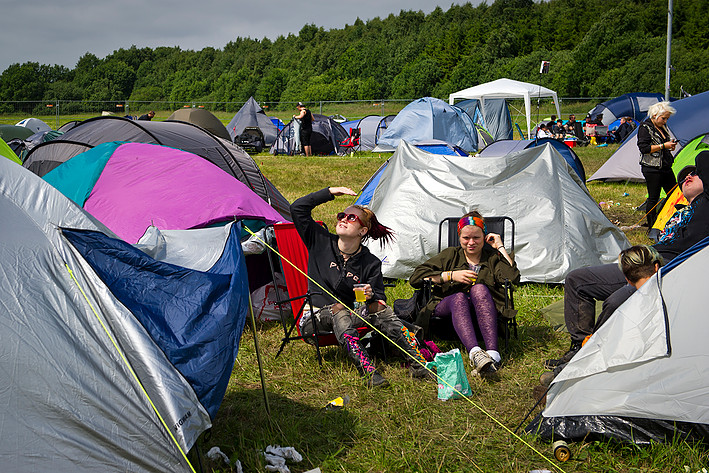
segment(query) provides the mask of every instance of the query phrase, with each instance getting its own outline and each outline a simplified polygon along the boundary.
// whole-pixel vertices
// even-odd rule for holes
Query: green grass
[[[258,323],[256,332],[261,349],[271,415],[267,415],[258,372],[252,329],[246,328],[227,393],[210,434],[200,442],[203,452],[216,445],[234,460],[240,459],[246,471],[265,471],[260,453],[268,445],[294,446],[304,457],[303,463],[288,465],[294,473],[318,467],[324,472],[528,472],[535,469],[572,472],[684,472],[686,465],[694,473],[709,463],[707,447],[681,441],[642,448],[613,442],[571,443],[572,459],[564,464],[554,461],[550,445],[531,436],[514,437],[507,429],[514,430],[534,404],[531,392],[543,370],[543,360],[561,354],[567,347],[568,335],[551,330],[540,309],[563,298],[563,287],[528,283],[519,287],[515,295],[519,325],[519,339],[513,339],[498,377],[488,380],[470,379],[473,394],[469,400],[437,401],[435,383],[410,379],[400,359],[377,360],[392,385],[386,389],[367,389],[341,351],[335,347],[323,348],[324,364],[319,368],[314,348],[299,341],[288,344],[280,357],[275,357],[283,333],[279,323]],[[288,157],[263,154],[255,156],[256,163],[289,200],[330,185],[346,185],[358,191],[388,156],[358,155],[351,157]],[[621,227],[635,225],[643,216],[633,209],[645,200],[645,185],[618,183],[592,183],[587,187],[597,202],[613,202],[604,212]],[[613,153],[615,146],[600,148],[576,148],[589,176]],[[332,228],[335,213],[353,200],[341,198],[316,208],[315,217],[323,220]],[[409,296],[413,291],[406,281],[396,281],[396,286],[387,289],[390,301]],[[344,409],[334,411],[322,409],[330,400],[340,396],[351,399]],[[204,459],[205,471],[221,472],[233,470]],[[642,231],[629,233],[631,242],[648,242]],[[454,342],[439,342],[443,350],[461,346]]]

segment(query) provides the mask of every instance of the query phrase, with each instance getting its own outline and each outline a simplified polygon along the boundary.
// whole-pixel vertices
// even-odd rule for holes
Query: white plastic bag
[[[255,317],[259,320],[264,321],[275,321],[280,320],[281,313],[278,308],[275,284],[278,284],[281,300],[288,300],[288,295],[286,285],[280,273],[276,273],[276,283],[271,282],[253,291],[251,295],[253,309]],[[286,318],[292,317],[291,305],[287,303],[282,305],[283,313]]]

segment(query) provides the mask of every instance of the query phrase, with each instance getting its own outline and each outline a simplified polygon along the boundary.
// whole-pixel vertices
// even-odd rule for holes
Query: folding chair
[[[359,150],[361,142],[361,128],[351,128],[349,137],[342,141],[339,145],[347,151],[354,151]]]
[[[514,301],[513,297],[514,287],[508,279],[503,282],[505,293],[505,302],[503,311],[499,314],[498,322],[502,331],[502,336],[505,342],[505,350],[508,350],[510,336],[513,331],[515,338],[518,338],[517,330],[516,311],[514,308]],[[510,252],[514,251],[515,227],[513,219],[507,216],[493,216],[484,218],[485,223],[488,233],[495,233],[500,235],[504,245]],[[446,235],[447,247],[456,246],[460,245],[457,229],[457,224],[461,217],[448,217],[439,222],[438,243],[438,253],[442,250],[442,244],[443,236]],[[443,229],[447,226],[447,230]]]
[[[333,332],[318,332],[315,316],[308,323],[313,323],[313,336],[301,335],[299,323],[305,309],[313,312],[312,299],[308,289],[307,267],[308,259],[308,250],[297,232],[293,223],[275,223],[273,227],[273,237],[268,245],[272,247],[274,240],[280,254],[279,259],[289,297],[285,298],[276,285],[275,294],[281,317],[281,321],[284,331],[284,336],[276,357],[280,355],[287,343],[293,340],[305,340],[311,337],[316,349],[319,364],[322,365],[322,359],[320,347],[325,346],[338,345],[337,340]],[[276,273],[276,264],[274,256],[269,249],[268,256],[272,274]],[[283,310],[283,306],[290,303],[292,310],[293,319],[287,320],[287,313]],[[361,337],[371,330],[367,325],[357,329]]]

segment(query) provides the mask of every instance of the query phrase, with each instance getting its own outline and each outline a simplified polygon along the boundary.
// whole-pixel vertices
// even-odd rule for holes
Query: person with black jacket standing
[[[672,167],[674,160],[672,153],[676,147],[677,141],[672,139],[669,131],[666,126],[667,121],[677,111],[667,102],[659,102],[650,106],[648,110],[648,118],[642,122],[638,130],[637,138],[637,146],[642,155],[640,161],[642,174],[645,178],[648,194],[646,204],[648,228],[652,228],[657,215],[656,207],[659,201],[661,188],[669,195],[676,183]]]
[[[380,240],[382,246],[394,239],[393,231],[380,223],[370,209],[357,205],[348,206],[344,211],[337,214],[337,223],[334,235],[312,219],[311,212],[316,206],[332,200],[337,196],[357,196],[354,191],[346,187],[329,187],[297,199],[289,208],[297,231],[309,251],[308,264],[309,289],[315,313],[304,314],[299,322],[302,336],[314,335],[310,317],[315,317],[318,331],[333,331],[339,343],[347,352],[349,357],[363,374],[368,386],[386,386],[388,382],[375,367],[371,358],[360,342],[357,326],[361,326],[360,317],[382,332],[416,360],[410,363],[411,376],[419,378],[430,378],[431,374],[423,365],[426,361],[419,350],[415,337],[387,305],[380,260],[364,245],[369,239]],[[354,312],[350,308],[355,307],[355,285],[363,285],[366,302]]]
[[[309,109],[301,102],[298,103],[296,107],[299,111],[299,115],[294,115],[293,118],[300,120],[300,138],[303,149],[306,156],[311,156],[312,154],[311,137],[313,129],[313,116]]]

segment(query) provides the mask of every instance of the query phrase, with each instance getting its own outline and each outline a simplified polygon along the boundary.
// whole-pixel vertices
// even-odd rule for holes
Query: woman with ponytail
[[[415,269],[409,281],[414,288],[422,288],[426,279],[433,283],[432,297],[418,315],[416,323],[428,331],[430,316],[451,318],[456,333],[468,352],[472,366],[477,374],[488,374],[497,371],[501,364],[501,357],[498,350],[497,313],[504,307],[504,289],[503,284],[506,279],[519,284],[520,275],[512,256],[508,254],[499,235],[492,233],[487,233],[484,220],[478,212],[472,211],[458,221],[458,230],[460,246],[447,248]],[[476,328],[482,336],[486,350],[481,349],[476,333]]]
[[[295,200],[290,209],[294,224],[309,252],[308,265],[309,287],[314,308],[314,314],[305,313],[299,322],[302,335],[312,335],[312,322],[306,323],[312,317],[316,317],[318,331],[333,331],[339,343],[363,374],[368,386],[385,386],[389,383],[376,368],[368,353],[361,344],[356,327],[364,325],[360,319],[364,319],[390,338],[415,359],[409,367],[413,377],[429,377],[430,372],[421,365],[426,361],[421,354],[414,336],[386,304],[386,299],[380,260],[363,245],[369,240],[379,240],[382,247],[393,240],[394,234],[391,229],[381,224],[370,209],[356,205],[349,206],[337,215],[337,223],[334,235],[313,220],[311,213],[316,206],[332,200],[337,196],[355,196],[356,192],[346,187],[329,187]],[[363,285],[366,301],[361,307],[351,310],[355,305],[354,285]]]

